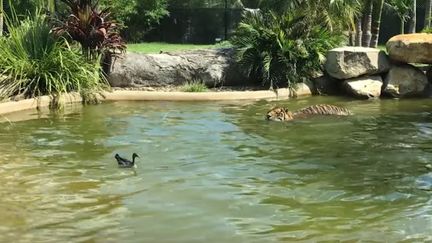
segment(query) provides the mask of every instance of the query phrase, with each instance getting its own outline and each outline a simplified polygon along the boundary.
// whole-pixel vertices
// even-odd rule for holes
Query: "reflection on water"
[[[71,109],[63,114],[26,114],[34,120],[1,123],[0,132],[0,233],[0,241],[41,242],[204,242],[252,242],[361,240],[368,241],[432,241],[432,172],[426,166],[432,163],[432,100],[419,100],[349,101],[336,98],[318,97],[279,102],[294,109],[317,103],[329,103],[347,106],[356,114],[351,117],[325,117],[282,123],[264,121],[263,115],[274,103],[262,102],[232,105],[217,103],[123,102]],[[117,169],[113,155],[117,152],[129,158],[134,151],[141,155],[137,170]]]

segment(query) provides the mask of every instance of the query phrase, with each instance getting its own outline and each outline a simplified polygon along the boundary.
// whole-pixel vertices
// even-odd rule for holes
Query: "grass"
[[[228,43],[212,44],[214,45],[208,44],[210,45],[190,44],[174,44],[158,42],[149,42],[147,43],[142,43],[128,44],[127,46],[127,50],[131,52],[151,54],[163,52],[169,52],[189,50],[196,49],[205,49],[214,48],[227,47],[231,45]]]
[[[33,16],[28,16],[24,21],[7,21],[7,25],[10,35],[6,38],[0,38],[0,77],[9,77],[5,79],[0,79],[0,98],[6,98],[18,95],[24,95],[25,98],[36,97],[43,95],[49,95],[53,97],[53,104],[58,105],[62,94],[70,92],[77,92],[81,94],[86,101],[92,101],[96,94],[109,86],[105,79],[101,77],[100,73],[101,69],[98,61],[94,62],[90,62],[84,58],[79,50],[75,49],[65,40],[57,37],[52,34],[51,28],[47,16],[40,14],[36,14]]]
[[[377,48],[386,52],[387,52],[385,43],[384,45],[378,45],[378,47]]]
[[[193,81],[185,83],[180,89],[181,91],[186,92],[204,92],[208,91],[208,88],[206,86],[202,81],[198,80],[193,80]]]

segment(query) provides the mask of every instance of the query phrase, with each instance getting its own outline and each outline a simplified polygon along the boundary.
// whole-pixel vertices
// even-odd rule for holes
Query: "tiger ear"
[[[283,108],[284,112],[288,113],[289,112],[288,108]]]

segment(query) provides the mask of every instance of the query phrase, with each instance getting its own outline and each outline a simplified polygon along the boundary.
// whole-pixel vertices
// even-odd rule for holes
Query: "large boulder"
[[[390,59],[400,62],[405,63],[417,63],[432,64],[432,34],[418,33],[416,34],[408,34],[398,35],[393,37],[387,42],[386,47],[389,54]]]
[[[314,84],[314,93],[320,95],[334,95],[339,94],[341,93],[340,86],[340,80],[335,79],[326,74],[323,74],[323,75],[312,79],[312,80]]]
[[[403,97],[424,96],[428,85],[428,80],[426,75],[419,69],[411,65],[407,64],[403,64],[401,65],[396,65],[392,66],[385,79],[382,92],[387,95],[393,97]]]
[[[181,85],[189,81],[197,80],[202,81],[209,86],[246,84],[248,79],[242,74],[234,60],[234,50],[226,47],[221,49],[213,49],[193,50],[184,52],[153,54],[141,54],[128,52],[123,58],[116,60],[111,69],[108,79],[112,87],[168,86]]]
[[[341,47],[330,50],[327,54],[327,59],[325,64],[325,68],[328,74],[333,77],[339,79],[346,79],[358,77],[362,75],[370,75],[383,73],[387,72],[390,66],[389,64],[387,55],[383,51],[374,48],[358,47]]]
[[[348,92],[355,97],[363,99],[376,98],[380,97],[383,84],[383,82],[381,76],[377,75],[376,76],[372,76],[362,77],[355,78],[344,81],[343,85]]]

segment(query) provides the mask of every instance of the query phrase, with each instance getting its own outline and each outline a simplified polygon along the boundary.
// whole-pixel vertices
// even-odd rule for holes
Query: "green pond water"
[[[185,103],[173,102],[122,102],[83,107],[67,107],[64,114],[29,112],[26,121],[12,121],[13,114],[0,119],[0,152],[0,242],[271,242],[316,241],[419,242],[432,241],[432,171],[426,167],[432,163],[432,99],[412,100],[354,101],[340,98],[315,97],[288,101],[228,104],[213,102]],[[350,117],[322,117],[286,123],[264,121],[264,113],[276,103],[295,109],[318,103],[327,103],[345,106],[356,114]],[[116,152],[129,158],[134,151],[140,155],[137,169],[119,169],[113,157]]]

